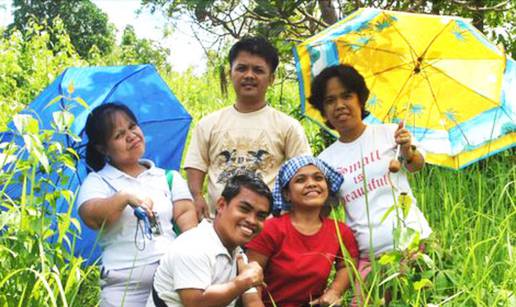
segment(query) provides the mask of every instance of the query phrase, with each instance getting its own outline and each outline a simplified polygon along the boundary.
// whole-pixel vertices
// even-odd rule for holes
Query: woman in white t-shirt
[[[101,306],[144,306],[151,290],[153,275],[157,267],[159,260],[176,236],[172,228],[172,219],[183,232],[197,225],[197,217],[187,185],[178,172],[174,173],[173,186],[169,188],[165,171],[154,166],[153,161],[142,159],[145,149],[145,139],[134,114],[125,105],[116,103],[107,103],[96,108],[89,114],[85,128],[88,139],[86,158],[88,165],[95,171],[89,173],[81,187],[77,200],[80,216],[89,227],[99,230],[99,243],[102,248]],[[151,223],[152,235],[148,233],[144,222],[138,220],[134,213],[134,209],[139,208],[144,210]]]
[[[394,248],[393,230],[400,226],[414,229],[420,233],[420,238],[426,238],[431,234],[431,230],[425,218],[416,205],[416,201],[410,188],[405,171],[412,172],[420,170],[424,165],[424,155],[413,145],[411,134],[400,124],[383,124],[367,125],[362,121],[368,113],[365,109],[365,104],[370,94],[364,79],[356,69],[348,65],[341,64],[325,68],[312,82],[312,94],[308,101],[320,111],[328,126],[338,131],[339,139],[320,154],[319,158],[328,163],[340,172],[345,178],[339,193],[344,202],[347,215],[347,223],[354,232],[360,250],[359,270],[363,278],[370,271],[370,255],[377,256]],[[394,210],[384,219],[385,214],[391,209],[401,194],[406,194],[412,203],[410,211],[405,215]],[[398,144],[404,168],[400,171],[399,166],[392,165]]]

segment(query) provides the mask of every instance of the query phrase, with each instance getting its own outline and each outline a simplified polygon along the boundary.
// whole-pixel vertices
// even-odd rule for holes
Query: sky
[[[110,22],[114,24],[117,29],[117,37],[120,38],[124,28],[129,24],[133,26],[138,37],[151,39],[160,42],[161,45],[170,49],[171,53],[168,59],[174,70],[179,72],[183,72],[191,66],[195,73],[202,73],[206,65],[206,58],[200,44],[193,35],[189,34],[193,31],[198,31],[196,27],[186,18],[180,18],[175,21],[177,27],[173,28],[172,23],[158,12],[151,14],[149,9],[144,9],[137,15],[137,11],[140,7],[140,0],[92,0],[99,8],[107,14]],[[0,0],[0,26],[6,26],[13,22],[11,0]],[[172,35],[165,38],[163,34],[166,27],[173,30]],[[199,34],[202,39],[207,34]]]

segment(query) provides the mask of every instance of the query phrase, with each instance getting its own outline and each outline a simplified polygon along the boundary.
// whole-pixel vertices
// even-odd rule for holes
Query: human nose
[[[312,178],[308,178],[306,182],[306,184],[308,187],[312,187],[316,185],[316,181]]]
[[[254,78],[255,76],[255,75],[252,69],[246,69],[244,72],[244,78]]]
[[[138,137],[136,131],[128,131],[130,132],[126,133],[126,140],[129,144],[130,143]]]
[[[346,107],[345,99],[339,98],[337,98],[335,102],[335,108],[340,109],[342,109]]]
[[[256,226],[258,223],[258,218],[255,213],[251,213],[249,214],[248,214],[246,219],[248,223],[254,226]]]

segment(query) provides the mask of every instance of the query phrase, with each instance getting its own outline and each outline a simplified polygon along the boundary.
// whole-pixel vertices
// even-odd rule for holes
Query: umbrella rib
[[[427,83],[431,93],[432,98],[434,102],[434,103],[438,109],[439,114],[443,114],[436,97],[431,83],[426,71],[423,70],[422,72],[424,76],[424,79]],[[452,118],[451,119],[456,125],[456,126],[459,130],[467,144],[470,145],[470,143],[466,136],[464,132],[461,128],[459,124]],[[451,145],[451,140],[450,143]]]
[[[110,91],[105,97],[100,104],[103,104],[110,99],[116,89],[117,89],[120,84],[133,76],[138,73],[152,66],[148,65],[143,65],[142,67],[137,69],[123,78],[119,80],[116,84],[113,85]]]
[[[446,73],[446,72],[431,64],[428,64],[424,67],[431,67],[437,71],[438,72],[447,77],[452,81],[457,84],[464,89],[482,97],[493,104],[493,106],[498,107],[500,106],[497,102],[482,94],[475,91],[470,87],[465,85]],[[426,71],[423,68],[422,71]]]
[[[408,64],[408,62],[397,65],[389,67],[377,72],[373,72],[372,75],[372,76],[376,76],[393,70],[401,68],[406,65]]]
[[[493,121],[493,122],[489,139],[488,144],[488,150],[487,148],[488,154],[489,154],[491,150],[491,145],[495,128],[496,120],[498,116],[499,111],[496,108],[495,115]]]
[[[372,47],[366,44],[362,44],[348,41],[347,39],[342,38],[338,38],[334,40],[336,42],[345,44],[343,45],[348,45],[357,46],[361,48],[366,49],[373,50],[390,54],[401,56],[403,56],[403,53],[393,52],[392,50],[379,48],[375,47]],[[321,43],[317,45],[323,45],[325,44]]]
[[[183,120],[188,119],[186,120],[192,119],[188,116],[181,116],[183,117],[179,117],[171,119],[170,118],[168,119],[154,120],[142,121],[137,124],[141,125],[146,124],[159,123],[173,121]]]
[[[452,21],[451,19],[441,30],[437,35],[435,35],[429,43],[428,45],[422,53],[420,57],[423,58],[425,58],[424,57],[430,48],[440,35],[445,31],[447,27],[451,25]]]
[[[391,104],[391,106],[388,111],[386,115],[384,116],[383,120],[384,122],[386,118],[389,113],[391,112],[392,108],[395,104],[398,99],[406,86],[411,78],[412,76],[412,74],[409,75],[409,76],[404,82],[402,86],[398,92],[396,96],[393,100]]]
[[[394,29],[402,39],[407,45],[409,48],[411,52],[409,53],[412,59],[412,61],[415,65],[416,61],[417,55],[416,51],[412,46],[408,40],[399,30],[396,26],[394,22],[393,25],[392,25]],[[383,14],[385,14],[384,12]]]

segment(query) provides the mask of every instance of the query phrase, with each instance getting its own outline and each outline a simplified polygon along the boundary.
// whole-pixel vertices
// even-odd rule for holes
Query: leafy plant
[[[73,115],[65,110],[54,112],[54,130],[40,130],[38,121],[30,115],[16,115],[13,120],[15,138],[8,143],[1,143],[3,148],[0,178],[1,187],[0,222],[1,233],[0,240],[0,255],[2,262],[0,269],[0,305],[5,306],[17,305],[30,306],[73,306],[78,297],[79,290],[83,282],[95,269],[81,267],[83,260],[73,256],[74,239],[80,232],[80,223],[70,215],[75,196],[75,191],[68,190],[63,182],[67,181],[66,170],[74,171],[77,155],[72,148],[65,148],[58,139],[64,135],[74,137],[67,129],[73,120]],[[60,205],[68,209],[62,213]],[[58,177],[61,184],[55,184]]]

